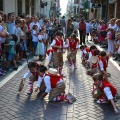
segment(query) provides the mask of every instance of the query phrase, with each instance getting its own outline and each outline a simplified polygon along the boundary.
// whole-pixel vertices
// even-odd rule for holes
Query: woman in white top
[[[114,34],[117,28],[117,24],[116,26],[115,21],[116,21],[115,18],[114,18],[110,20],[110,23],[107,30],[107,34],[108,46],[108,54],[113,54],[114,52],[114,40],[116,39],[112,39],[111,41],[110,36],[112,30]]]

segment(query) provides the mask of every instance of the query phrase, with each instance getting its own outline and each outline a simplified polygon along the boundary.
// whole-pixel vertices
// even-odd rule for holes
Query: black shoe
[[[17,67],[12,68],[15,70],[16,70],[19,68]]]
[[[117,60],[117,58],[112,59],[115,60]]]

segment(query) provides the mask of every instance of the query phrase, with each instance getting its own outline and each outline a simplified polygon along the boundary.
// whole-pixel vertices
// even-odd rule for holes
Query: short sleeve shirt
[[[10,46],[9,49],[9,53],[15,53],[15,41],[11,41],[9,42]]]

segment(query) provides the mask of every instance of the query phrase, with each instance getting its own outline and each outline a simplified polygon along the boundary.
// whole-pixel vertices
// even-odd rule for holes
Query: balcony
[[[102,0],[91,0],[91,3],[102,3],[104,1]]]

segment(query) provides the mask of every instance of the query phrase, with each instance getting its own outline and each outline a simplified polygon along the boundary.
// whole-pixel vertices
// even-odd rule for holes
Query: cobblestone
[[[71,92],[77,99],[77,101],[72,104],[70,104],[63,102],[49,102],[47,97],[42,102],[39,97],[41,95],[34,93],[30,96],[27,96],[26,93],[28,89],[28,80],[27,80],[23,90],[20,94],[17,90],[20,82],[20,80],[25,72],[27,71],[27,66],[26,66],[3,86],[0,89],[0,120],[120,120],[120,115],[115,115],[111,105],[109,104],[99,105],[94,102],[91,93],[93,81],[92,81],[91,77],[86,75],[86,69],[81,65],[81,61],[79,57],[80,56],[80,52],[78,52],[77,57],[77,68],[75,71],[74,69],[70,70],[67,66],[66,57],[63,58],[65,58],[64,73],[66,75],[66,79],[65,77],[64,80],[66,84],[66,92]],[[110,79],[109,80],[112,84],[116,86],[118,91],[118,94],[120,94],[120,81],[119,76],[120,72],[110,61],[109,63],[108,72],[112,74]],[[120,109],[120,100],[118,100],[116,104],[119,109]]]

